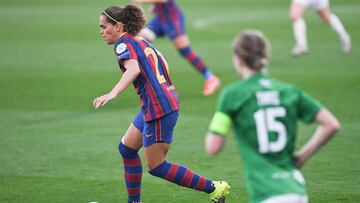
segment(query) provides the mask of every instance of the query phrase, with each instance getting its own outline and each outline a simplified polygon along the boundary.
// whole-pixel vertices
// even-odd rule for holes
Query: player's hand
[[[116,97],[116,95],[109,93],[110,94],[106,94],[101,96],[94,99],[93,103],[93,107],[96,109],[98,109],[98,108],[103,106]]]
[[[295,161],[295,165],[297,168],[301,168],[304,164],[306,160],[304,156],[300,153],[297,151],[296,151],[293,156]]]

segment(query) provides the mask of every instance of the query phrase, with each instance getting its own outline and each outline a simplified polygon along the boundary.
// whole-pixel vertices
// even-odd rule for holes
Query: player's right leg
[[[291,51],[292,56],[297,56],[308,52],[308,46],[306,28],[306,24],[303,18],[305,12],[307,8],[309,3],[308,0],[292,0],[292,3],[290,9],[290,18],[292,21],[293,31],[296,43],[294,47]]]
[[[329,3],[328,0],[322,0],[324,1],[320,1],[324,4],[319,4],[318,14],[325,23],[329,25],[336,34],[337,34],[340,39],[342,46],[342,50],[345,54],[351,51],[351,40],[349,35],[345,29],[339,18],[333,13],[331,11],[329,7]]]
[[[122,139],[119,145],[119,151],[123,159],[124,171],[124,177],[128,194],[128,203],[139,203],[140,201],[141,186],[142,170],[142,165],[141,160],[138,153],[139,149],[143,146],[143,140],[142,131],[144,124],[144,122],[141,110],[129,127]]]

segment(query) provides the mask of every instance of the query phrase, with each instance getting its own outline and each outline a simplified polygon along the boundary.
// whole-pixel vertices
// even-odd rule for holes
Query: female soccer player
[[[215,202],[222,201],[228,193],[229,185],[223,181],[212,181],[204,177],[198,175],[186,167],[166,161],[166,155],[170,147],[172,140],[173,130],[177,122],[179,105],[177,94],[169,76],[168,65],[163,55],[148,42],[141,37],[136,36],[144,26],[145,20],[142,10],[135,6],[129,5],[124,8],[116,6],[109,7],[101,13],[99,23],[101,35],[107,44],[115,44],[114,49],[120,68],[123,73],[122,77],[111,91],[104,95],[94,99],[93,104],[95,109],[103,106],[120,94],[132,83],[135,87],[137,93],[140,97],[141,103],[141,109],[129,127],[122,140],[119,145],[119,151],[123,159],[125,173],[124,174],[128,196],[128,202],[135,203],[140,202],[140,197],[142,170],[142,165],[138,153],[139,149],[144,145],[144,152],[150,174],[174,183],[190,188],[206,192],[210,194],[210,199]]]
[[[246,31],[236,38],[233,45],[233,60],[236,71],[242,76],[243,80],[231,84],[222,91],[215,114],[211,122],[205,142],[205,147],[208,154],[215,155],[222,149],[225,141],[225,136],[233,125],[240,151],[242,155],[245,169],[245,178],[250,199],[252,203],[304,203],[308,202],[302,174],[298,169],[323,145],[329,140],[340,127],[338,120],[317,101],[301,90],[293,86],[274,79],[265,74],[268,57],[268,44],[263,34],[257,31]],[[302,148],[294,153],[296,134],[296,124],[298,120],[308,123],[315,121],[319,125],[312,137]]]
[[[293,30],[296,42],[295,46],[291,52],[293,56],[297,56],[308,52],[308,47],[306,29],[306,25],[303,17],[306,11],[309,6],[315,9],[320,17],[325,23],[330,25],[330,26],[336,33],[339,37],[342,44],[342,50],[345,54],[351,51],[351,42],[349,34],[346,31],[344,27],[339,19],[330,9],[329,4],[329,0],[293,0],[290,9],[290,17],[292,21],[293,25]]]
[[[185,18],[183,13],[177,5],[175,0],[133,0],[133,2],[137,4],[142,3],[154,3],[154,9],[153,9],[155,16],[146,27],[139,34],[149,41],[153,41],[157,37],[161,37],[165,35],[171,40],[173,44],[179,52],[188,62],[192,64],[195,69],[201,73],[205,80],[203,91],[203,95],[206,96],[213,94],[220,86],[220,81],[208,68],[204,62],[196,52],[192,49],[190,45],[190,41],[186,33],[185,28]]]

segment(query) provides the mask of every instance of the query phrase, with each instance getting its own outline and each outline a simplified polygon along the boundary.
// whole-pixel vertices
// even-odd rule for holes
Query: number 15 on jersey
[[[281,122],[275,119],[278,118],[282,118],[286,116],[286,109],[280,106],[278,107],[271,107],[260,109],[254,113],[253,117],[254,117],[256,124],[257,137],[258,141],[259,148],[259,152],[263,154],[268,153],[274,153],[282,151],[285,147],[287,140],[287,133],[285,125]],[[277,140],[270,141],[269,136],[269,132],[274,132],[278,134]]]

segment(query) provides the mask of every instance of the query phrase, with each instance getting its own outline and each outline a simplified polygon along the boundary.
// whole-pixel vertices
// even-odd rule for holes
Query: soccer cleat
[[[295,46],[291,51],[291,55],[295,57],[298,56],[308,53],[308,48],[299,46]]]
[[[214,187],[215,185],[215,190],[211,193],[210,194],[210,200],[214,202],[215,203],[225,203],[226,196],[227,194],[228,196],[230,187],[228,183],[224,181],[213,181]]]
[[[209,78],[209,79],[205,81],[204,85],[203,94],[204,96],[208,96],[212,94],[218,89],[220,88],[221,84],[220,80],[219,79],[219,78],[214,75]]]

